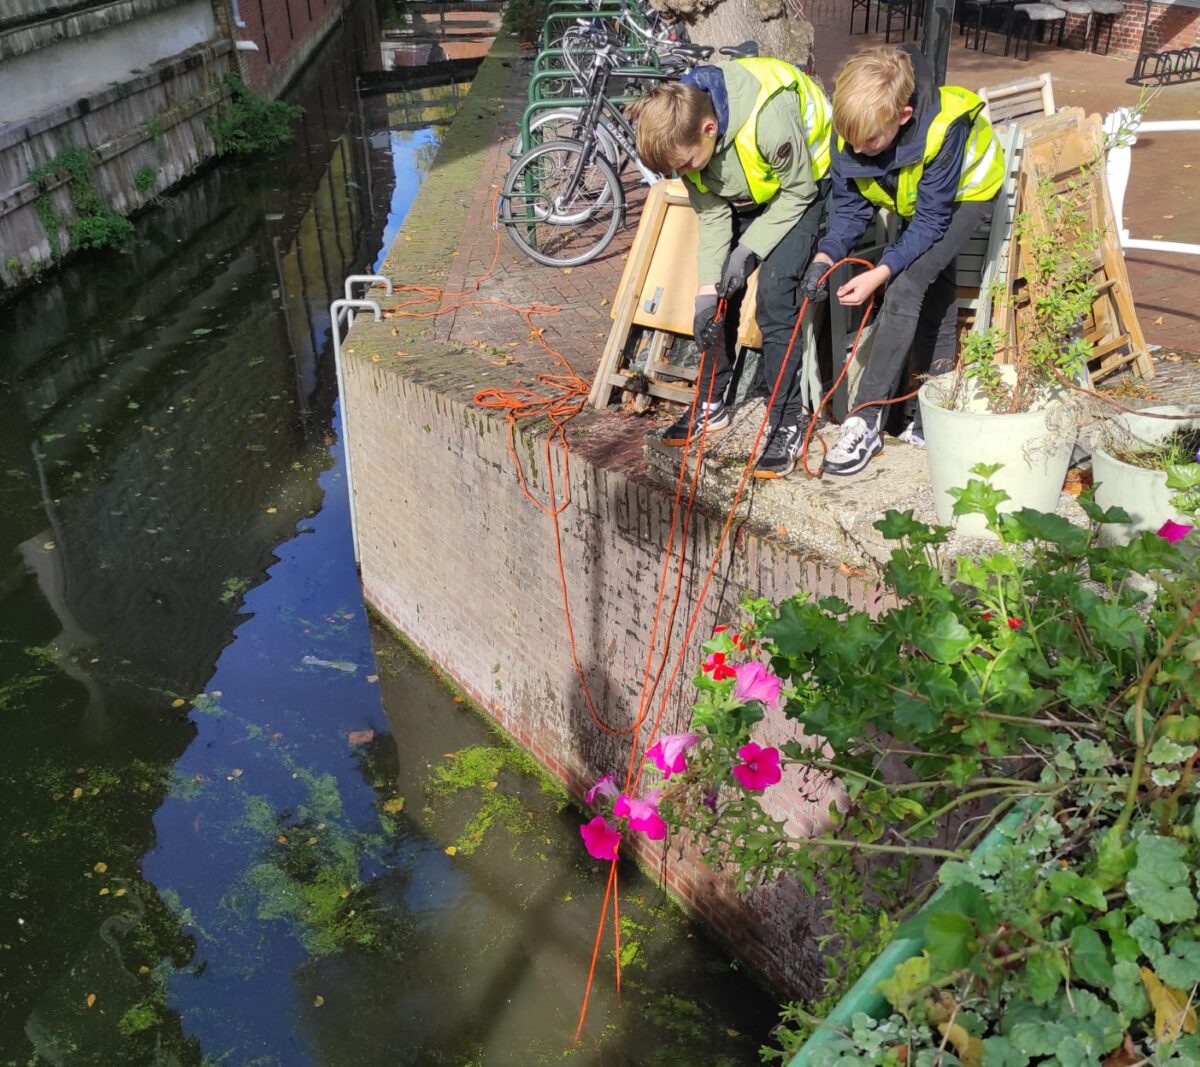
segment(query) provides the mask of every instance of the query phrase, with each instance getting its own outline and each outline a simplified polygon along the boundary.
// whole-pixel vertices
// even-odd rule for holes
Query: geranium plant
[[[825,999],[787,1010],[801,1030],[782,1037],[785,1058],[895,933],[923,939],[925,949],[879,983],[893,1013],[884,1019],[857,1018],[809,1056],[814,1067],[917,1064],[999,1067],[1200,1063],[1196,1000],[1200,979],[1200,812],[1195,765],[1200,755],[1200,533],[1179,523],[1121,546],[1100,547],[1095,536],[1100,524],[1128,519],[1083,497],[1092,530],[1034,511],[999,512],[1004,499],[984,470],[957,494],[957,512],[983,514],[1000,542],[993,555],[944,559],[947,530],[892,511],[876,526],[896,543],[883,577],[899,604],[875,619],[834,597],[744,602],[748,618],[736,634],[721,631],[705,646],[706,662],[729,668],[732,678],[701,668],[686,763],[657,797],[657,813],[700,836],[710,861],[728,869],[743,887],[787,872],[829,900]],[[823,805],[826,830],[798,840],[764,810],[755,786],[797,764]],[[777,700],[806,736],[780,746],[778,766],[753,737],[767,707]],[[985,851],[974,848],[1014,808],[1022,814]]]

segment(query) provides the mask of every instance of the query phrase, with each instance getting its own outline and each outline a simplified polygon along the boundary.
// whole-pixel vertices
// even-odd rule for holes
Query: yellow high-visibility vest
[[[988,121],[981,113],[985,101],[963,87],[940,87],[941,109],[928,128],[923,156],[920,162],[902,167],[898,175],[896,193],[894,198],[872,177],[857,177],[853,180],[865,198],[873,204],[893,211],[903,218],[911,218],[915,213],[919,183],[926,166],[934,161],[941,149],[949,126],[963,115],[969,116],[972,124],[965,147],[955,202],[991,200],[1002,186],[1005,170],[1004,155]],[[838,137],[839,151],[844,147],[844,138]]]
[[[781,60],[761,57],[752,57],[733,61],[754,76],[760,85],[750,116],[737,132],[734,139],[735,150],[744,172],[752,199],[759,204],[769,201],[779,190],[780,182],[772,164],[763,157],[758,149],[756,135],[758,117],[765,105],[780,91],[796,91],[814,182],[824,177],[830,167],[832,132],[831,109],[828,101],[817,84],[795,67]],[[703,192],[708,192],[698,172],[692,171],[685,176]]]

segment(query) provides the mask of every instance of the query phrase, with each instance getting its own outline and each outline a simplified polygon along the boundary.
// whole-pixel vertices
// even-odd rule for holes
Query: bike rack
[[[346,319],[347,331],[353,324],[355,310],[370,310],[376,323],[382,322],[382,311],[378,303],[372,300],[347,298],[333,301],[330,305],[330,312],[338,396],[341,401],[341,436],[345,466],[352,540],[356,569],[360,563],[360,550],[357,527],[350,444],[349,418],[347,410],[341,347],[342,342],[341,331],[342,320]],[[380,276],[352,275],[345,280],[345,292],[350,293],[353,283],[380,281],[386,283],[389,294],[393,291],[391,281]]]

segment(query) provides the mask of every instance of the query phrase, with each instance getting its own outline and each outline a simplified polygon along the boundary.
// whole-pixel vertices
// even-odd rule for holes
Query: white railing
[[[1137,122],[1129,109],[1121,109],[1107,115],[1104,125],[1106,134],[1113,136],[1123,128],[1131,131],[1120,144],[1109,149],[1106,164],[1106,173],[1114,215],[1117,224],[1121,248],[1196,255],[1200,255],[1200,244],[1195,244],[1152,239],[1131,238],[1123,220],[1123,206],[1132,166],[1132,148],[1140,134],[1189,132],[1200,133],[1200,120]]]

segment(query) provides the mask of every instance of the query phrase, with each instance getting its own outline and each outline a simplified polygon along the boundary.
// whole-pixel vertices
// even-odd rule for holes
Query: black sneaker
[[[712,405],[697,404],[694,411],[688,408],[661,436],[662,444],[675,447],[683,446],[699,436],[702,431],[710,434],[723,431],[729,427],[731,421],[728,409],[722,401]]]
[[[842,425],[839,440],[824,459],[824,472],[833,475],[852,475],[862,471],[873,457],[883,451],[883,443],[877,427],[860,416],[850,416]]]
[[[784,478],[794,470],[801,445],[803,434],[800,426],[792,424],[774,427],[769,430],[767,442],[753,472],[753,477],[765,479]]]

